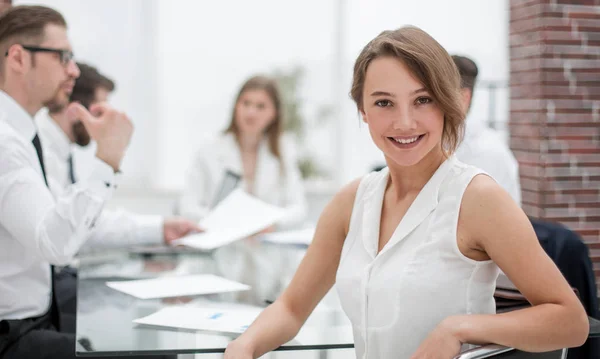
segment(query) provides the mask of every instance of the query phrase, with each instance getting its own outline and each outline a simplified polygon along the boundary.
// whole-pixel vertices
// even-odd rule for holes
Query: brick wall
[[[520,164],[524,211],[532,216],[561,222],[581,234],[590,249],[598,283],[600,278],[600,0],[510,0],[510,124],[511,147]]]

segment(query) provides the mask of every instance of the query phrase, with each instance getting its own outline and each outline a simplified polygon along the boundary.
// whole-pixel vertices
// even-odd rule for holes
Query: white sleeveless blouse
[[[343,309],[352,323],[357,358],[379,359],[389,358],[408,359],[428,335],[442,320],[449,316],[462,314],[495,314],[494,290],[499,270],[493,261],[477,261],[467,258],[460,252],[457,242],[457,227],[460,204],[466,188],[472,179],[483,171],[462,163],[450,156],[437,170],[418,195],[381,252],[377,255],[380,219],[384,193],[388,180],[388,168],[372,173],[363,178],[358,188],[351,218],[348,235],[344,244],[336,279],[336,286]]]

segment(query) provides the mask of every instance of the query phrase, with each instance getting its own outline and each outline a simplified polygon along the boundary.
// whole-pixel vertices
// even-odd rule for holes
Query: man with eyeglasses
[[[67,102],[80,71],[73,61],[64,18],[57,11],[41,6],[16,6],[0,15],[0,67],[0,358],[75,358],[75,334],[61,332],[54,288],[53,266],[67,265],[93,229],[105,203],[113,193],[120,164],[132,135],[133,127],[128,117],[105,104],[98,104],[90,108],[94,116],[79,104],[69,105],[69,115],[79,118],[98,145],[91,175],[55,199],[48,188],[41,143],[33,119],[35,113],[55,99]]]

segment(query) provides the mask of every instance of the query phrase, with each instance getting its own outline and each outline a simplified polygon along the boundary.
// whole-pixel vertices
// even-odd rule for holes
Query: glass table
[[[151,256],[139,249],[128,253],[117,253],[102,257],[83,258],[79,265],[77,320],[76,334],[79,344],[76,350],[77,355],[83,357],[97,357],[119,355],[170,355],[200,353],[223,353],[228,343],[237,335],[207,331],[196,331],[137,325],[132,321],[170,306],[189,305],[205,307],[225,304],[265,307],[279,296],[290,281],[306,251],[306,247],[289,245],[278,245],[253,239],[246,239],[208,253],[197,252],[179,248],[172,250],[157,248]],[[162,275],[193,274],[214,274],[252,286],[250,291],[180,298],[141,300],[107,287],[106,281],[157,277]],[[295,338],[278,349],[282,351],[318,350],[321,358],[326,357],[331,353],[330,349],[353,348],[352,328],[349,321],[341,309],[336,294],[334,289],[327,294]],[[600,321],[590,318],[590,337],[600,337]],[[354,353],[346,352],[350,358]]]
[[[223,353],[228,343],[237,335],[208,331],[195,331],[138,325],[133,320],[153,313],[163,308],[179,305],[206,306],[223,304],[234,305],[247,305],[265,307],[283,291],[290,281],[307,248],[293,245],[279,245],[252,239],[246,239],[208,253],[192,252],[178,250],[174,253],[146,255],[141,253],[120,253],[98,260],[82,258],[79,264],[77,319],[76,335],[79,344],[76,350],[78,356],[95,357],[117,355],[132,355],[204,353]],[[107,287],[105,281],[156,277],[165,274],[213,274],[252,286],[250,291],[179,298],[142,300]],[[297,336],[277,350],[319,350],[345,348],[353,348],[352,328],[341,308],[333,289],[317,307]]]

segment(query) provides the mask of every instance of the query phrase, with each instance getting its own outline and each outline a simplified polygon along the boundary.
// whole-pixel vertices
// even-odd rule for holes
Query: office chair
[[[520,351],[513,348],[503,346],[494,344],[490,344],[465,351],[454,357],[454,359],[482,359],[486,358],[497,359],[565,359],[567,354],[567,348],[550,352],[538,353],[532,353]]]
[[[541,245],[560,270],[570,285],[577,290],[578,295],[589,317],[594,318],[600,318],[595,275],[588,248],[579,235],[564,225],[529,217]],[[593,359],[600,358],[600,339],[590,339],[583,346],[569,350],[568,359]]]

